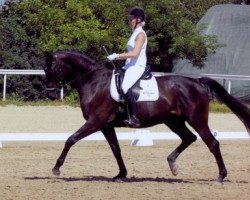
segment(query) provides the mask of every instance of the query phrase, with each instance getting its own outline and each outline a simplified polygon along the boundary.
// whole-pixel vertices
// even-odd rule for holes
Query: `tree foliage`
[[[171,71],[174,58],[188,58],[195,66],[202,67],[207,55],[212,52],[217,48],[216,37],[212,36],[205,36],[201,34],[201,28],[197,27],[196,23],[206,11],[210,7],[215,4],[222,3],[228,3],[230,0],[213,0],[209,1],[195,0],[159,0],[155,1],[149,0],[140,1],[132,0],[39,0],[17,0],[7,2],[0,12],[0,27],[1,31],[0,40],[0,64],[1,68],[35,69],[42,68],[43,64],[42,51],[54,51],[64,49],[72,49],[80,51],[104,63],[106,55],[102,46],[106,46],[110,53],[115,52],[123,52],[126,48],[126,43],[131,31],[127,25],[126,18],[126,14],[131,7],[137,5],[141,6],[146,11],[146,24],[145,29],[148,36],[148,62],[154,70],[161,71]],[[26,82],[31,85],[25,88],[31,91],[31,87],[38,86],[43,84],[42,79],[23,77],[18,82]],[[25,94],[16,89],[11,83],[8,90],[15,93]],[[30,94],[29,99],[36,99],[40,95]],[[42,87],[36,90],[42,90]]]
[[[102,28],[103,26],[93,13],[92,9],[88,6],[89,2],[88,0],[78,1],[80,0],[69,0],[64,2],[60,0],[51,1],[39,0],[32,1],[28,0],[22,0],[17,7],[17,12],[21,13],[22,22],[25,27],[27,32],[32,35],[35,35],[39,41],[40,47],[43,51],[53,51],[65,49],[75,49],[80,51],[87,52],[89,56],[96,57],[100,52],[100,46],[104,43],[109,40],[108,30]]]
[[[185,10],[185,14],[186,18],[190,19],[193,23],[197,23],[199,21],[209,8],[215,5],[221,4],[225,4],[234,3],[234,0],[211,0],[207,1],[201,0],[191,0],[193,1],[187,0],[180,0],[181,4],[183,5]]]
[[[0,30],[1,34],[0,39],[0,64],[1,68],[8,69],[37,69],[43,65],[43,61],[41,52],[39,51],[37,39],[35,37],[28,35],[25,29],[19,22],[19,18],[15,12],[11,12],[13,4],[9,3],[5,9],[8,9],[2,11],[0,16]],[[32,100],[40,98],[42,96],[46,96],[41,92],[44,90],[44,86],[43,78],[38,76],[8,76],[7,93],[16,95],[21,97],[24,99],[28,99]],[[0,87],[3,88],[3,77],[0,77]]]
[[[186,58],[190,60],[193,64],[199,67],[202,67],[203,63],[207,56],[208,51],[212,52],[216,47],[216,43],[210,38],[212,37],[203,36],[200,29],[193,23],[189,19],[185,17],[185,10],[179,1],[166,0],[162,1],[152,1],[148,0],[146,10],[148,14],[148,26],[146,27],[149,32],[150,41],[149,50],[149,59],[153,61],[153,65],[160,69],[164,71],[171,71],[173,66],[173,60],[176,58]]]

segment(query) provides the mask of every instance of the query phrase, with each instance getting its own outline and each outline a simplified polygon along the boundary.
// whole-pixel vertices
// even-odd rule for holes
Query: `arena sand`
[[[248,200],[250,195],[250,140],[220,140],[222,154],[228,170],[228,175],[223,185],[217,183],[218,170],[214,158],[203,142],[199,140],[190,146],[178,159],[179,173],[176,177],[172,175],[166,161],[166,156],[180,143],[179,139],[172,141],[155,141],[154,146],[144,147],[130,146],[130,141],[121,141],[121,148],[123,157],[128,170],[128,178],[122,182],[113,182],[111,178],[118,173],[118,166],[106,141],[81,141],[74,146],[69,153],[65,163],[61,170],[61,177],[52,176],[51,170],[63,147],[64,142],[4,142],[0,152],[0,199],[6,200],[41,199],[69,200],[74,199],[78,200],[99,199],[144,199],[225,199],[229,200],[237,199]],[[80,109],[64,106],[34,107],[30,106],[26,107],[6,106],[0,108],[0,132],[14,133],[19,132],[75,132],[84,122]],[[225,131],[245,131],[244,127],[238,119],[232,114],[212,114],[209,119],[209,123],[212,130]],[[170,131],[164,126],[160,125],[149,129],[156,131]],[[119,129],[117,131],[130,131],[135,129]]]

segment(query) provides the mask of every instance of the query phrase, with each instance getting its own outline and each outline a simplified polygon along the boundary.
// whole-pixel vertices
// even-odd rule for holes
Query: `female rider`
[[[107,59],[111,61],[118,59],[126,59],[125,65],[123,68],[125,71],[124,79],[122,85],[122,89],[124,96],[125,101],[127,102],[129,111],[129,115],[128,119],[124,121],[127,126],[136,127],[140,127],[140,122],[137,116],[137,109],[135,104],[135,100],[132,93],[131,88],[137,81],[141,77],[145,70],[146,66],[147,59],[146,54],[147,40],[147,36],[143,28],[145,24],[145,16],[144,12],[141,8],[137,7],[133,7],[129,12],[127,16],[129,25],[133,32],[127,43],[127,52],[121,53],[120,54],[114,53],[108,56]]]

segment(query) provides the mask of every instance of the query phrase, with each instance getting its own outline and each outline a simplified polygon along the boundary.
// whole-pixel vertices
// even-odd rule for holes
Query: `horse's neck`
[[[70,65],[73,72],[76,80],[75,82],[77,86],[77,89],[81,98],[83,99],[87,98],[89,102],[90,97],[91,98],[95,96],[94,95],[98,94],[99,91],[103,91],[109,87],[112,73],[112,71],[99,64],[92,60],[87,57],[77,57],[73,56],[69,53],[67,59],[69,65]]]
[[[102,75],[101,71],[102,72],[101,70],[100,73],[94,73],[92,77],[89,79],[83,79],[77,83],[77,90],[79,94],[80,98],[80,103],[82,110],[84,114],[84,118],[88,117],[88,113],[90,106],[94,101],[101,102],[105,99],[104,95],[109,95],[110,82],[111,78],[112,72],[105,71]]]
[[[91,70],[91,66],[90,66],[86,64],[84,66],[84,64],[74,60],[73,58],[70,62],[70,67],[71,65],[72,71],[75,71],[73,72],[78,73],[82,74],[86,73]]]
[[[106,90],[106,92],[109,92],[110,83],[112,74],[112,72],[107,69],[101,69],[103,70],[94,71],[91,73],[90,73],[84,77],[84,76],[78,81],[77,85],[77,89],[81,98],[84,99],[88,99],[88,101],[92,98],[100,93],[103,93],[104,90]]]

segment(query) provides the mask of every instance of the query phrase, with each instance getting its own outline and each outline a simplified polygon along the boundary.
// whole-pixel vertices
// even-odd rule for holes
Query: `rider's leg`
[[[129,114],[130,116],[127,121],[126,119],[124,122],[129,126],[138,127],[140,126],[140,122],[138,118],[137,117],[137,111],[134,97],[132,92],[130,89],[137,81],[142,75],[144,73],[145,69],[144,67],[134,66],[132,66],[125,71],[124,79],[122,84],[122,88],[123,92],[125,95],[125,99],[128,104]]]
[[[130,115],[127,120],[124,121],[124,122],[127,126],[138,127],[140,126],[140,122],[138,118],[137,117],[137,109],[135,104],[135,100],[132,93],[131,89],[129,89],[127,93],[125,95],[125,99],[127,103],[128,107],[129,115]]]

